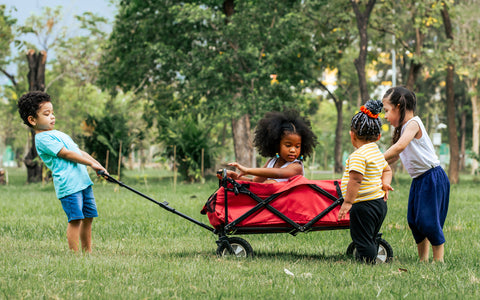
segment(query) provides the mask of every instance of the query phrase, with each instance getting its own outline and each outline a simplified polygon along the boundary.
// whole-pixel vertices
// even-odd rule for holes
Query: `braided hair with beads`
[[[351,121],[351,131],[360,139],[368,142],[372,142],[376,141],[381,133],[381,128],[382,124],[378,116],[381,111],[383,107],[383,103],[379,100],[369,100],[360,108],[360,112],[354,115]]]

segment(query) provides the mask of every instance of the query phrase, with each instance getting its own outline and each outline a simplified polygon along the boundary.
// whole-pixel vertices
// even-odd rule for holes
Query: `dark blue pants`
[[[383,198],[372,200],[353,203],[350,213],[350,234],[352,239],[355,244],[357,251],[357,259],[369,263],[374,263],[378,254],[378,245],[376,239],[378,232],[379,232],[387,213],[387,205]]]
[[[450,187],[450,183],[446,173],[440,166],[429,170],[420,176],[412,180],[409,197],[407,219],[414,238],[417,244],[427,238],[434,247],[445,243],[445,239],[443,229],[448,210]]]

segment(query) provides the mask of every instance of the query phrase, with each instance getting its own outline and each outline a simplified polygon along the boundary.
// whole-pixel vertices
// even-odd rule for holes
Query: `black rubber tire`
[[[379,239],[379,247],[377,256],[376,260],[376,264],[386,263],[390,262],[393,258],[393,250],[389,243],[383,239]],[[347,251],[346,253],[347,255],[355,257],[356,255],[356,248],[354,243],[353,242],[347,247]]]
[[[230,244],[233,249],[234,253],[232,255],[229,251],[227,245],[223,244],[219,245],[216,252],[218,256],[222,257],[229,256],[234,256],[240,258],[254,257],[253,256],[253,250],[250,244],[245,240],[241,238],[237,237],[230,237],[232,238],[228,238],[228,240]]]

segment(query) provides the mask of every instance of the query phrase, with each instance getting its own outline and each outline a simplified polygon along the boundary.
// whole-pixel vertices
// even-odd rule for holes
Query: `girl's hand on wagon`
[[[352,204],[350,203],[344,202],[341,207],[338,216],[338,221],[339,221],[345,218],[346,214],[349,212],[352,206]]]
[[[229,166],[233,166],[237,168],[240,172],[241,173],[237,176],[240,177],[250,174],[248,172],[248,168],[236,162],[233,162],[228,164]]]
[[[227,170],[227,172],[226,176],[235,180],[238,180],[239,176],[236,172],[229,170]],[[216,175],[218,179],[223,179],[223,178],[222,174],[217,173]]]

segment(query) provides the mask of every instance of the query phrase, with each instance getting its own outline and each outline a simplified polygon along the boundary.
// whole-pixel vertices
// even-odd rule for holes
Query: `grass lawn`
[[[92,254],[74,254],[69,251],[65,235],[66,218],[51,184],[43,186],[39,184],[25,185],[26,171],[9,170],[10,185],[0,187],[0,299],[262,299],[373,299],[480,299],[480,260],[478,256],[480,219],[480,196],[477,179],[465,176],[451,189],[450,208],[445,227],[445,264],[419,263],[415,244],[406,221],[406,209],[410,180],[407,174],[396,175],[393,185],[396,190],[390,194],[388,213],[382,228],[383,238],[389,242],[394,252],[394,260],[388,264],[369,266],[357,263],[344,254],[351,241],[348,230],[325,231],[298,235],[278,234],[242,235],[253,247],[256,256],[251,259],[217,258],[216,253],[216,236],[207,230],[173,214],[123,188],[107,182],[96,182],[94,188],[100,217],[93,222],[94,249]],[[155,171],[144,174],[128,172],[122,181],[161,202],[166,201],[175,209],[207,224],[208,220],[200,211],[208,197],[217,188],[217,181],[212,179],[204,184],[177,184],[175,191],[171,177],[161,177]]]

